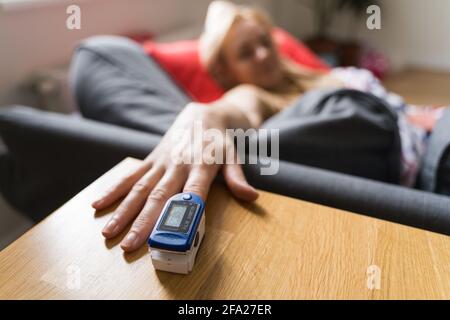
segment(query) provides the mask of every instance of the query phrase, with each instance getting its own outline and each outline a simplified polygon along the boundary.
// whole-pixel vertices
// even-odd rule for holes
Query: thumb
[[[234,196],[242,200],[249,201],[255,201],[259,195],[256,189],[251,186],[247,181],[243,172],[242,168],[239,164],[235,163],[233,164],[224,164],[222,168],[223,175],[226,183],[228,187]]]

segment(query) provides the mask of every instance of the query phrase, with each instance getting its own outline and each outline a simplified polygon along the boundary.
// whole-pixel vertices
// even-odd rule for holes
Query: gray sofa
[[[155,147],[161,138],[161,132],[147,130],[141,126],[125,127],[117,125],[119,121],[107,123],[75,116],[40,111],[26,106],[0,107],[0,136],[6,147],[0,150],[0,191],[11,204],[37,221],[49,214],[102,174],[127,156],[143,158]],[[449,186],[450,152],[450,110],[447,110],[431,137],[416,189],[410,189],[392,184],[297,164],[305,162],[280,160],[279,171],[276,175],[268,176],[260,175],[260,168],[256,165],[245,165],[244,170],[249,181],[257,188],[354,212],[450,235],[450,190]],[[107,93],[102,114],[113,117],[113,104],[116,108],[128,103],[128,110],[135,110],[136,119],[143,125],[149,124],[142,115],[146,105],[155,103],[154,92],[149,85],[152,65],[146,55],[134,44],[115,38],[103,37],[89,40],[81,46],[84,58],[74,59],[79,70],[88,70],[89,78],[80,78],[75,90],[82,113],[95,119],[95,115],[89,115],[89,109],[83,110],[83,106],[91,106],[100,100],[93,87],[102,88]],[[124,61],[132,65],[134,72],[128,72],[123,80],[127,82],[125,93],[114,101],[111,92],[120,91],[111,89],[112,82],[120,81]],[[175,108],[169,117],[165,108],[156,122],[167,122],[177,114]],[[367,163],[371,163],[369,158],[359,164],[359,173]],[[345,172],[355,173],[355,168],[348,168]],[[167,81],[162,75],[158,81]],[[136,79],[137,73],[143,79]]]
[[[11,204],[37,221],[43,218],[113,166],[127,156],[142,158],[158,143],[160,136],[77,117],[41,111],[23,106],[12,106],[0,109],[0,134],[6,146],[0,155],[0,191]],[[425,191],[410,189],[394,185],[291,163],[280,160],[280,172],[274,176],[260,176],[258,165],[244,166],[247,177],[257,188],[395,222],[450,235],[450,197],[432,193],[440,190],[439,181],[427,179],[427,183],[419,183],[418,187],[429,188]],[[442,140],[449,141],[448,126],[441,125],[431,138],[431,144],[427,154],[435,155],[427,157],[423,169],[429,171],[436,166],[436,154],[442,156]],[[450,121],[450,112],[446,112],[443,121]],[[428,172],[422,172],[426,177]]]

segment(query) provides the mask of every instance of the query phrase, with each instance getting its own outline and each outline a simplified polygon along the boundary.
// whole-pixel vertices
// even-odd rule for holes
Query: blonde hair
[[[249,19],[258,22],[270,31],[273,26],[272,22],[267,14],[261,10],[255,7],[243,6],[239,6],[227,1],[214,1],[209,5],[208,9],[203,32],[200,38],[199,47],[200,58],[203,65],[209,70],[218,60],[226,38],[232,28],[233,25],[240,21]]]
[[[273,27],[272,21],[264,11],[255,7],[237,5],[227,1],[213,1],[208,8],[204,29],[199,42],[199,52],[202,65],[217,79],[220,75],[215,74],[214,68],[218,65],[221,57],[221,52],[227,37],[234,24],[240,21],[250,19],[257,22],[266,28],[270,33]],[[287,102],[299,96],[299,94],[311,89],[321,87],[340,86],[337,82],[321,72],[317,72],[300,66],[287,59],[280,58],[283,70],[291,85],[282,92],[273,92],[271,93],[285,95]]]

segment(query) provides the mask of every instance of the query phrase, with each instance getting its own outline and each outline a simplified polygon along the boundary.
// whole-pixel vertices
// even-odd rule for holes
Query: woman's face
[[[257,22],[249,19],[238,21],[234,24],[226,38],[223,49],[223,59],[225,63],[226,74],[234,84],[252,84],[267,89],[275,88],[282,80],[283,74],[277,50],[273,41],[270,33],[264,26]]]

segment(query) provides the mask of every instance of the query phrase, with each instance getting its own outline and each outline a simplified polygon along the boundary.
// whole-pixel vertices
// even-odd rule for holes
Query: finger
[[[214,165],[210,165],[206,166],[203,165],[196,168],[191,171],[182,192],[191,192],[199,196],[205,201],[207,197],[212,182],[217,174],[218,170],[219,170],[219,166]]]
[[[150,234],[166,202],[171,196],[180,191],[186,180],[186,175],[185,171],[172,169],[165,174],[149,195],[143,208],[136,219],[127,235],[120,245],[125,252],[130,252],[135,250],[141,246],[146,241]]]
[[[103,235],[107,238],[115,237],[117,235],[135,218],[142,209],[148,196],[154,187],[164,174],[164,168],[159,166],[155,166],[150,170],[138,181],[134,184],[128,194],[118,207],[110,220],[106,225],[102,231]]]
[[[225,181],[228,187],[234,196],[242,200],[249,201],[255,201],[259,195],[256,189],[253,188],[247,181],[243,172],[241,165],[237,163],[232,164],[224,164],[222,170]]]
[[[150,162],[144,162],[135,170],[134,170],[129,174],[124,177],[117,183],[96,200],[91,203],[92,207],[97,210],[101,210],[108,207],[114,203],[126,194],[127,194],[132,187],[152,166]]]

